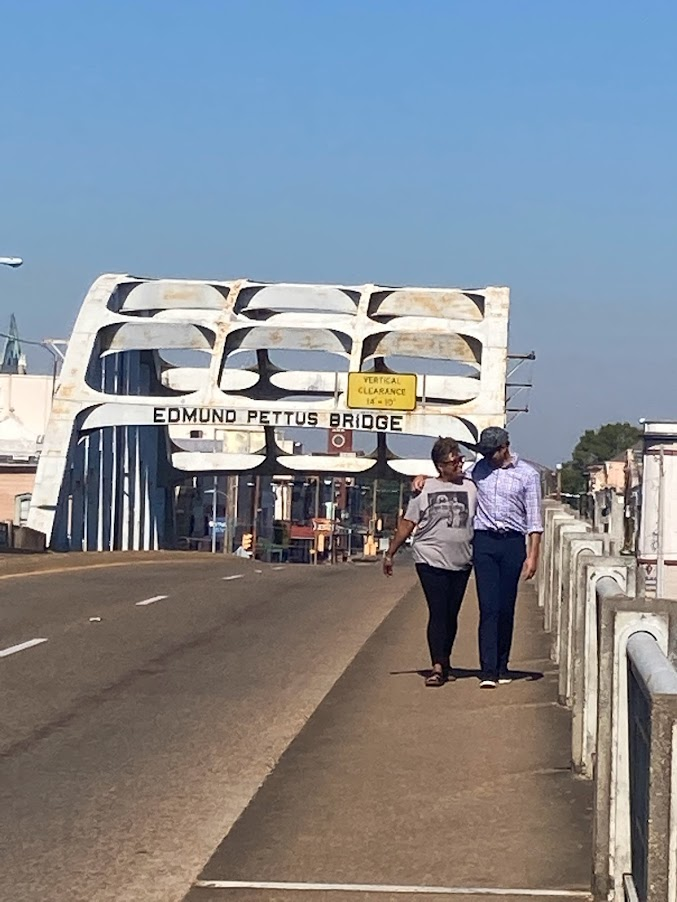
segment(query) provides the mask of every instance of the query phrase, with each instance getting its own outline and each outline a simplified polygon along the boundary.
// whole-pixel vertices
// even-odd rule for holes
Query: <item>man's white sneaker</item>
[[[497,685],[496,681],[491,679],[485,679],[480,682],[480,689],[496,689]]]
[[[499,677],[498,682],[501,685],[506,685],[511,683],[512,681],[512,677],[508,675],[503,675]]]

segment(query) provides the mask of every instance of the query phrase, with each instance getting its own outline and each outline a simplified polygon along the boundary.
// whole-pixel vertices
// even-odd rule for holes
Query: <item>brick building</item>
[[[51,407],[53,380],[51,375],[30,375],[23,373],[0,373],[0,522],[10,521],[17,525],[23,525],[26,519],[35,477],[38,459]]]

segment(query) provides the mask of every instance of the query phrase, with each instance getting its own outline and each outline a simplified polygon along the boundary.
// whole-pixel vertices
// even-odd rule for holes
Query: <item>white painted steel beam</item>
[[[300,468],[322,473],[365,473],[384,477],[411,473],[421,462],[394,454],[389,444],[396,436],[453,437],[472,446],[483,427],[504,424],[509,298],[508,288],[462,289],[392,288],[377,286],[266,284],[247,281],[152,280],[110,273],[97,279],[84,300],[69,343],[38,470],[29,526],[45,534],[50,545],[94,549],[163,546],[172,517],[175,485],[187,473],[255,471],[265,475],[296,473]],[[415,411],[349,408],[347,372],[391,372],[417,375]],[[338,457],[334,455],[290,456],[275,439],[285,428],[336,429],[373,433],[377,448],[372,456]],[[267,438],[258,453],[204,452],[174,446],[170,436],[180,430],[185,437],[193,426],[208,433],[258,428]],[[298,369],[293,356],[309,352],[334,356],[331,362],[313,371]],[[424,361],[442,361],[442,372],[430,374]],[[177,353],[193,354],[193,362],[174,362]],[[289,367],[268,358],[280,350]],[[332,368],[341,359],[345,362],[338,373]],[[207,365],[194,361],[199,350]]]

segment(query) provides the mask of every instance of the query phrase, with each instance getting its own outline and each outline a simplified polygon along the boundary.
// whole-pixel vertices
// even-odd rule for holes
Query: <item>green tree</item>
[[[577,494],[585,491],[587,484],[587,472],[589,468],[615,457],[638,442],[642,434],[639,428],[627,422],[606,424],[595,430],[588,430],[581,436],[572,453],[572,459],[562,466],[562,491],[566,493]]]
[[[587,483],[585,475],[580,471],[572,461],[568,461],[562,465],[561,478],[561,484],[562,492],[566,494],[578,495],[585,491]]]
[[[573,463],[583,470],[607,460],[611,460],[620,453],[636,444],[642,435],[640,429],[627,422],[607,424],[596,430],[588,430],[582,435],[574,449],[572,456]]]

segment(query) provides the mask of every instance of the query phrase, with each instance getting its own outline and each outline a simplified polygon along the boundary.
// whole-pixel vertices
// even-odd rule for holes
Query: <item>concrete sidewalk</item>
[[[287,887],[239,888],[196,886],[187,897],[191,902],[320,902],[345,902],[451,898],[473,900],[484,897],[469,888],[512,891],[503,897],[519,902],[518,890],[551,891],[550,899],[583,897],[590,887],[592,786],[573,777],[569,772],[570,716],[557,705],[557,673],[548,658],[548,643],[532,587],[524,587],[518,610],[513,668],[525,671],[525,678],[491,692],[478,689],[476,641],[477,605],[472,581],[465,601],[453,663],[462,678],[439,689],[426,688],[418,671],[427,667],[424,602],[418,587],[408,594],[374,634],[298,736],[200,875],[200,881],[230,881],[308,884],[360,884],[403,887],[397,892],[328,891]],[[454,894],[420,893],[421,886],[454,888]]]

